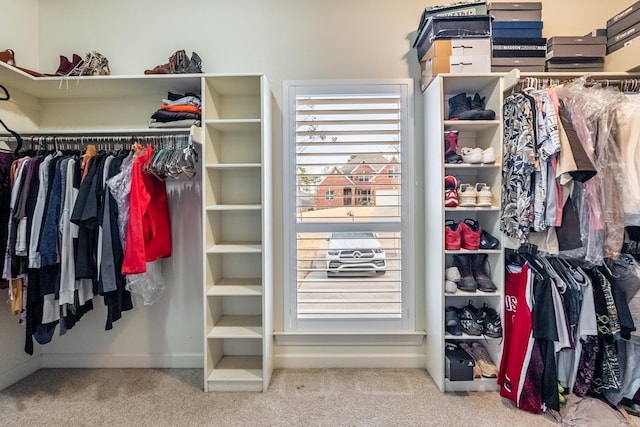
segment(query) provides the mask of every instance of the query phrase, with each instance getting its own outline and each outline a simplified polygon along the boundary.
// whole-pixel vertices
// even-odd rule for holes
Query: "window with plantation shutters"
[[[350,328],[355,330],[406,329],[409,323],[409,299],[413,292],[412,279],[403,267],[412,241],[407,214],[410,203],[406,189],[411,174],[407,163],[410,132],[409,94],[412,90],[410,82],[404,80],[389,82],[286,82],[285,144],[287,175],[285,196],[287,203],[288,248],[286,297],[289,329],[330,330],[334,328]]]

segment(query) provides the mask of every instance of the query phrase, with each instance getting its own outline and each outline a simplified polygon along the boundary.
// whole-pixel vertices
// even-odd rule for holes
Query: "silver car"
[[[327,270],[327,276],[331,277],[339,275],[360,276],[367,276],[380,274],[384,274],[386,270],[386,257],[385,250],[380,242],[376,233],[372,232],[359,232],[334,232],[329,235],[328,240],[328,247],[326,256]]]

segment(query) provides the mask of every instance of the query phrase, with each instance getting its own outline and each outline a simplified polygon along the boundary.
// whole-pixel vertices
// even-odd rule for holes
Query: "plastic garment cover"
[[[579,202],[580,233],[583,244],[582,250],[571,251],[565,255],[583,257],[586,261],[596,265],[602,265],[604,258],[618,258],[624,239],[624,211],[621,203],[625,182],[622,170],[622,160],[615,138],[616,109],[625,99],[624,95],[618,91],[602,88],[585,88],[583,78],[565,87],[558,90],[559,97],[570,113],[573,125],[586,152],[598,171],[596,176],[582,184],[582,198]]]
[[[125,244],[127,223],[129,215],[129,197],[131,186],[131,178],[133,165],[135,157],[131,154],[123,160],[120,172],[106,181],[112,195],[116,201],[118,209],[118,227],[123,248]]]
[[[640,107],[640,96],[636,95],[627,95],[616,110],[616,142],[621,154],[621,158],[623,166],[623,172],[627,186],[627,191],[623,191],[623,198],[625,217],[625,225],[640,226]]]
[[[144,305],[151,305],[159,300],[165,289],[165,284],[161,272],[161,266],[159,261],[146,262],[146,272],[138,274],[126,275],[126,288],[130,293],[141,295]]]

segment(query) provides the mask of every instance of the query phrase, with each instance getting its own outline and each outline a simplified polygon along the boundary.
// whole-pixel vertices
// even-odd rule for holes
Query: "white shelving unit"
[[[245,75],[243,76],[205,77],[203,82],[204,118],[204,172],[203,207],[204,253],[205,391],[261,391],[267,389],[273,368],[272,281],[271,191],[270,103],[268,84],[263,75]]]
[[[500,240],[502,235],[499,229],[501,182],[502,124],[501,116],[503,95],[502,74],[439,74],[424,91],[425,137],[425,195],[426,261],[425,269],[426,291],[426,313],[427,345],[426,368],[441,391],[481,391],[498,389],[496,379],[476,379],[472,381],[449,381],[445,376],[445,342],[449,340],[456,341],[479,341],[486,347],[495,364],[499,365],[502,340],[468,336],[456,337],[445,334],[445,309],[449,306],[462,307],[470,302],[478,308],[485,304],[497,310],[502,315],[502,304],[504,277],[504,258],[502,249],[470,251],[466,250],[445,250],[444,223],[447,218],[457,222],[469,218],[479,221],[482,228]],[[445,269],[453,265],[453,256],[457,254],[475,254],[487,254],[491,266],[492,278],[498,289],[496,293],[470,292],[457,292],[453,294],[444,294]],[[493,204],[489,207],[444,208],[444,179],[446,175],[455,175],[459,182],[473,184],[480,182],[488,184],[493,194]],[[494,148],[496,155],[496,163],[488,165],[444,164],[444,134],[446,130],[459,130],[458,148],[466,147]],[[471,96],[477,93],[486,98],[486,108],[496,111],[496,119],[489,121],[469,121],[447,120],[449,112],[448,99],[463,92]]]

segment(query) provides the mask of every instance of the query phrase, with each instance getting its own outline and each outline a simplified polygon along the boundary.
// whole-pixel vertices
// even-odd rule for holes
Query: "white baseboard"
[[[203,353],[152,354],[148,353],[138,354],[99,354],[87,353],[83,354],[71,353],[43,353],[41,368],[203,368],[204,358]]]
[[[414,353],[398,354],[289,354],[278,354],[274,356],[274,368],[293,368],[297,369],[306,368],[425,368],[425,358],[424,354]]]
[[[0,373],[0,391],[12,385],[37,371],[41,368],[41,355],[36,355],[31,357],[25,362],[6,372]]]

